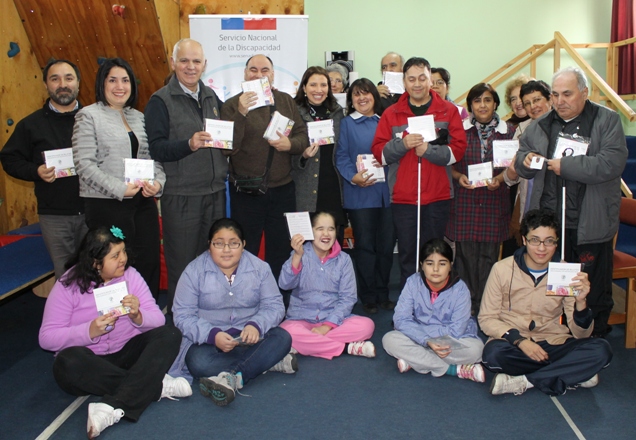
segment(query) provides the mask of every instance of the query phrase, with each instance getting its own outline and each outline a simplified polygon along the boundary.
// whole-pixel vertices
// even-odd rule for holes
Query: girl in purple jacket
[[[357,300],[356,280],[351,258],[342,251],[336,239],[336,227],[333,215],[323,212],[318,212],[312,216],[313,241],[307,241],[299,234],[294,235],[291,240],[293,251],[290,258],[284,263],[279,280],[279,288],[292,291],[286,318],[280,325],[292,335],[292,349],[303,355],[320,357],[330,359],[341,354],[346,350],[348,354],[369,357],[375,357],[375,348],[372,342],[368,340],[373,334],[374,324],[371,319],[350,314]]]
[[[480,363],[484,345],[477,335],[476,321],[471,316],[471,296],[466,284],[451,270],[453,257],[451,247],[443,239],[432,239],[423,245],[420,255],[421,272],[409,277],[397,303],[394,316],[394,329],[383,337],[383,346],[387,353],[396,358],[399,371],[403,373],[411,369],[423,374],[431,373],[435,378],[445,374],[484,383],[485,378],[483,368]]]
[[[170,377],[166,373],[178,353],[182,333],[177,328],[164,326],[165,319],[143,278],[129,263],[122,231],[114,227],[100,227],[89,231],[82,242],[73,266],[56,282],[46,302],[39,337],[40,347],[57,353],[53,366],[53,375],[60,388],[73,395],[79,396],[91,394],[102,396],[101,402],[88,404],[87,438],[97,437],[104,429],[118,422],[123,417],[136,422],[149,404],[162,398],[187,397],[193,393],[186,379]],[[94,292],[95,288],[118,284],[125,283],[128,294],[120,301],[127,313],[111,311],[106,313],[98,312]]]

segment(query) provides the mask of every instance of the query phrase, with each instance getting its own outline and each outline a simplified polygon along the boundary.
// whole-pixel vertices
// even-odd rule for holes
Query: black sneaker
[[[374,314],[378,313],[378,308],[376,304],[363,304],[363,310],[368,314]]]
[[[392,301],[388,300],[381,303],[380,306],[382,309],[392,311],[395,309],[396,303]]]

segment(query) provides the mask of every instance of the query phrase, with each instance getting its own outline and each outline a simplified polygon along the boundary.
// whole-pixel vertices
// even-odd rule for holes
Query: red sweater
[[[414,150],[407,150],[402,141],[402,136],[407,134],[408,123],[407,118],[415,116],[411,110],[408,101],[409,95],[404,93],[397,103],[385,110],[378,125],[372,147],[372,151],[377,160],[389,165],[389,183],[392,193],[392,203],[417,205],[417,189],[418,159]],[[462,159],[467,146],[466,136],[457,107],[449,101],[441,99],[436,92],[430,91],[432,101],[426,114],[434,116],[436,129],[446,128],[449,132],[449,145],[430,145],[422,158],[421,189],[421,204],[424,205],[453,198],[453,187],[450,165]]]

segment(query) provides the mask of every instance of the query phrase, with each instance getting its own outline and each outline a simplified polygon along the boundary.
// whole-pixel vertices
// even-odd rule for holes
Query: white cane
[[[419,268],[420,239],[421,210],[420,208],[421,202],[421,157],[418,157],[418,177],[417,200],[417,228],[416,251],[416,267],[415,272],[418,272]]]
[[[566,212],[566,203],[567,205],[566,196],[566,183],[562,176],[561,178],[562,186],[562,207],[561,218],[562,222],[561,229],[561,243],[562,241],[561,250],[561,262],[565,262],[565,234]],[[562,157],[570,156],[573,155],[573,148],[565,148],[562,154]]]

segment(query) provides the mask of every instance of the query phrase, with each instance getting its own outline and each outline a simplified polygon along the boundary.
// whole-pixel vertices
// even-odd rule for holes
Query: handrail
[[[611,106],[620,112],[631,122],[636,121],[636,112],[614,90],[617,81],[618,47],[636,43],[636,37],[612,43],[598,43],[570,44],[558,30],[554,35],[554,39],[543,45],[534,45],[519,54],[480,82],[491,83],[495,88],[507,80],[524,67],[530,64],[533,70],[535,60],[549,49],[554,49],[554,62],[555,72],[560,66],[560,50],[564,49],[587,75],[590,81],[590,98],[596,101],[607,101],[607,105]],[[589,49],[602,48],[607,50],[607,76],[609,83],[600,76],[578,53],[574,48],[584,48]],[[459,104],[465,106],[468,90],[454,100]],[[633,98],[635,95],[624,95],[625,98]]]

